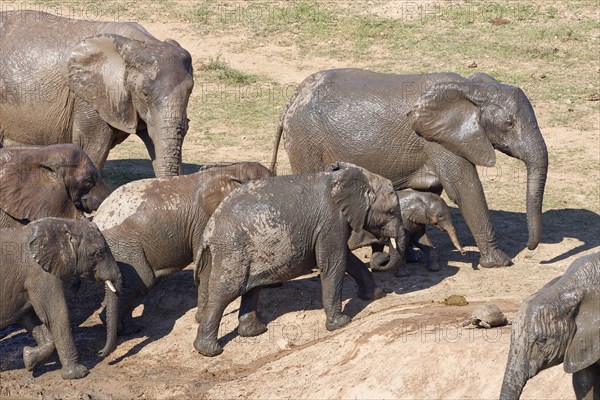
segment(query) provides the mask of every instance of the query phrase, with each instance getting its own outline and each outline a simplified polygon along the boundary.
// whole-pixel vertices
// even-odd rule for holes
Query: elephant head
[[[539,244],[541,229],[542,201],[548,166],[547,149],[539,128],[534,111],[527,97],[521,89],[500,83],[487,74],[478,73],[465,80],[449,82],[439,82],[430,87],[418,100],[408,114],[412,121],[412,127],[417,134],[430,141],[438,143],[448,150],[476,165],[491,167],[495,164],[495,149],[523,161],[527,169],[527,215],[529,235],[527,247],[532,250]]]
[[[168,39],[163,42],[149,37],[144,41],[113,34],[104,34],[84,39],[72,51],[66,65],[69,86],[72,91],[96,110],[103,120],[117,130],[130,134],[138,133],[144,141],[152,160],[155,173],[158,177],[176,175],[180,173],[182,143],[188,127],[186,109],[193,86],[192,62],[190,54],[175,41]]]
[[[405,238],[399,202],[391,182],[385,178],[349,163],[337,162],[330,166],[329,170],[336,171],[332,184],[332,196],[336,204],[354,232],[367,231],[379,238],[389,238],[393,248],[402,251],[403,246],[398,247],[397,243],[404,244]]]
[[[528,379],[536,375],[539,371],[562,363],[566,372],[572,373],[580,371],[592,365],[600,360],[600,253],[577,259],[567,270],[564,275],[548,283],[540,291],[526,299],[522,304],[513,323],[510,349],[500,396],[501,399],[518,399]]]
[[[116,346],[118,315],[117,292],[121,290],[122,284],[121,273],[107,243],[95,224],[84,220],[80,221],[54,218],[45,218],[31,223],[31,235],[29,239],[29,248],[33,257],[39,266],[45,271],[55,275],[62,280],[74,277],[105,282],[107,309],[107,342],[99,354],[106,357]]]
[[[96,210],[100,204],[110,193],[98,171],[85,153],[79,146],[72,144],[62,144],[49,146],[13,147],[0,149],[0,208],[16,220],[31,221],[46,217],[74,218],[83,218],[83,212],[91,212]]]
[[[452,222],[452,218],[450,210],[447,204],[439,195],[429,192],[419,192],[410,190],[406,190],[398,193],[401,198],[402,216],[416,224],[425,225],[431,225],[448,234],[455,248],[464,256],[465,253],[458,239],[455,228]]]

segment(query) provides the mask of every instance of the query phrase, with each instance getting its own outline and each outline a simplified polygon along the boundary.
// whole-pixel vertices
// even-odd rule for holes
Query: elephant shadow
[[[151,160],[145,159],[120,159],[118,160],[107,160],[104,167],[102,174],[108,185],[114,189],[126,183],[137,180],[150,178],[154,178],[155,176]],[[182,170],[183,174],[188,174],[197,172],[201,169],[201,165],[190,163],[182,163]]]
[[[590,210],[582,209],[565,208],[546,210],[542,216],[542,233],[539,246],[528,255],[528,262],[533,262],[541,264],[549,264],[559,262],[585,251],[597,248],[600,244],[600,215]],[[517,256],[525,249],[528,238],[528,231],[525,213],[499,210],[490,210],[492,223],[496,231],[498,246],[517,262]],[[462,257],[459,252],[454,251],[446,234],[428,227],[427,233],[438,248],[440,259],[448,261],[470,262],[473,268],[478,269],[479,250],[469,251]],[[451,207],[453,221],[460,240],[463,246],[475,246],[474,240],[462,216],[457,208]],[[558,255],[549,245],[561,243],[566,239],[576,239],[580,244]]]

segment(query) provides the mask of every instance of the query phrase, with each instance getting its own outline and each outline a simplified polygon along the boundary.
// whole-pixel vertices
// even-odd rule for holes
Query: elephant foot
[[[406,251],[405,259],[407,263],[416,263],[420,261],[421,260],[421,256],[420,252],[416,251],[413,249],[409,247]]]
[[[429,262],[426,264],[426,268],[430,271],[434,271],[432,272],[438,271],[441,269],[440,265],[436,262]]]
[[[34,348],[29,346],[25,346],[23,350],[23,359],[25,367],[27,371],[31,371],[35,369],[40,363],[44,361],[40,356],[40,352],[39,347]]]
[[[394,275],[397,277],[402,277],[400,278],[408,277],[410,274],[408,270],[405,265],[395,268],[397,269],[394,271]]]
[[[62,368],[61,375],[63,379],[79,379],[83,378],[89,374],[89,370],[84,366],[78,363],[75,363]]]
[[[208,357],[213,357],[218,355],[223,352],[223,348],[219,344],[217,340],[203,339],[199,339],[197,338],[194,342],[194,348],[201,354]]]
[[[260,335],[267,331],[267,327],[262,323],[256,319],[252,321],[244,321],[243,323],[241,320],[237,329],[239,335],[243,337],[252,337]]]
[[[376,286],[375,288],[371,290],[367,290],[359,287],[357,294],[358,297],[363,300],[376,300],[384,297],[385,296],[385,292],[380,287]]]
[[[348,316],[344,314],[340,313],[330,321],[329,319],[326,324],[326,328],[328,331],[332,331],[340,328],[346,325],[351,321],[351,317]]]
[[[502,250],[497,249],[493,249],[488,252],[484,254],[482,252],[479,262],[480,265],[485,268],[493,268],[504,267],[509,266],[513,264],[512,259],[505,254]]]
[[[384,267],[387,265],[390,260],[390,256],[388,253],[382,252],[375,252],[371,255],[370,264],[370,268],[374,271],[381,271],[385,269]]]

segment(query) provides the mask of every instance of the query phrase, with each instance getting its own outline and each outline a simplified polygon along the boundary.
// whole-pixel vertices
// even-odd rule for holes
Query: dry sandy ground
[[[104,331],[97,314],[103,292],[98,284],[85,283],[77,294],[71,294],[76,335],[81,361],[92,370],[87,378],[76,381],[62,381],[57,357],[31,374],[24,369],[21,357],[22,346],[34,343],[26,332],[8,328],[0,332],[0,396],[23,398],[103,399],[265,398],[417,398],[421,399],[498,398],[510,340],[510,326],[488,330],[459,327],[478,303],[495,302],[512,320],[521,301],[556,276],[560,275],[576,257],[599,251],[599,226],[598,203],[582,207],[577,197],[564,200],[564,208],[545,210],[542,245],[534,252],[523,250],[526,239],[524,208],[524,182],[511,175],[517,162],[499,155],[499,166],[509,173],[497,177],[507,190],[486,193],[501,246],[516,261],[514,266],[501,269],[477,269],[478,252],[459,213],[454,210],[458,232],[468,252],[464,257],[452,249],[448,238],[433,230],[431,236],[445,262],[440,272],[428,272],[422,264],[411,264],[409,278],[396,278],[390,273],[376,273],[376,280],[389,294],[375,303],[356,299],[356,286],[348,277],[344,285],[344,308],[354,321],[337,332],[325,331],[318,275],[302,277],[276,288],[264,289],[260,305],[262,318],[270,330],[257,338],[241,338],[235,333],[238,300],[226,310],[220,333],[225,353],[212,359],[196,354],[192,345],[198,327],[194,319],[196,296],[190,269],[162,280],[135,312],[143,329],[139,334],[121,338],[117,350],[103,361],[95,356],[104,343]],[[269,77],[282,84],[299,82],[312,71],[345,64],[321,59],[300,59],[294,50],[266,44],[249,54],[229,50],[239,38],[223,35],[200,42],[182,26],[148,22],[143,25],[160,38],[176,37],[198,62],[219,54],[235,68]],[[577,131],[564,127],[546,128],[540,120],[552,158],[546,196],[561,197],[584,186],[598,187],[598,171],[582,174],[580,168],[570,168],[566,155],[578,148],[584,152],[580,157],[597,169],[599,156],[597,126],[588,131]],[[543,372],[529,382],[522,396],[528,399],[573,398],[569,376],[559,366]],[[213,159],[268,159],[268,155],[241,148],[239,152],[213,155]],[[470,304],[463,307],[443,305],[442,300],[452,294],[465,295]],[[515,210],[503,210],[495,206],[506,195],[523,200]],[[117,147],[111,158],[125,158]],[[368,262],[368,251],[359,251],[360,256]],[[202,150],[186,144],[186,152]]]

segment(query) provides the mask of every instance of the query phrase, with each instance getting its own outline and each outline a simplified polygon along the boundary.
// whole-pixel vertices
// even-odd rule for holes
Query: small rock
[[[473,60],[472,60],[468,62],[466,66],[468,68],[477,68],[477,63]]]
[[[289,342],[286,339],[282,338],[278,340],[277,339],[276,345],[282,350],[289,350],[290,348]]]
[[[600,101],[600,93],[592,93],[587,96],[587,100],[590,101]]]

